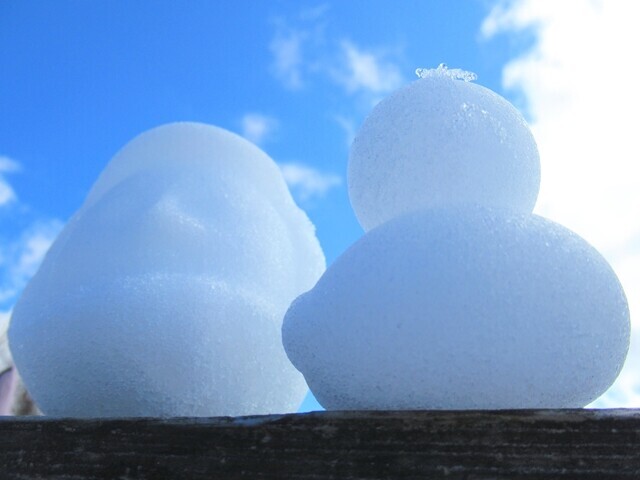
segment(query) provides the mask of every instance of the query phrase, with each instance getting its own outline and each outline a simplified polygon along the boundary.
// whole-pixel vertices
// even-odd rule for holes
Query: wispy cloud
[[[9,183],[5,180],[5,174],[14,172],[19,170],[20,166],[17,162],[5,156],[0,156],[0,208],[11,203],[17,199],[15,192]]]
[[[37,221],[23,231],[13,235],[8,235],[7,225],[2,225],[0,232],[0,337],[7,330],[11,309],[20,292],[30,277],[34,274],[51,243],[61,228],[62,224],[56,220]],[[4,174],[20,171],[21,167],[18,162],[6,156],[0,156],[0,208],[18,202],[18,198],[10,184],[4,179]]]
[[[269,44],[269,50],[272,56],[271,63],[271,73],[287,88],[293,90],[300,90],[305,86],[308,76],[316,71],[322,49],[326,46],[327,41],[325,37],[326,15],[329,9],[328,4],[322,4],[315,7],[303,9],[291,18],[285,17],[274,17],[271,22],[274,27],[274,34]]]
[[[269,46],[269,49],[273,56],[272,67],[272,72],[287,88],[294,89],[300,89],[303,85],[303,48],[308,36],[305,32],[297,31],[285,31],[283,30],[276,33]]]
[[[386,95],[399,87],[414,75],[412,70],[403,76],[401,65],[404,57],[403,48],[397,46],[381,45],[361,45],[339,32],[330,32],[330,17],[327,6],[322,6],[302,12],[293,18],[280,17],[273,21],[275,28],[274,36],[269,46],[272,54],[271,72],[287,88],[294,90],[308,88],[318,82],[323,82],[345,97],[344,108],[329,114],[345,133],[347,146],[351,145],[356,128],[366,113]]]
[[[339,55],[338,68],[332,70],[333,78],[349,93],[365,92],[371,94],[384,94],[396,89],[404,82],[397,64],[390,59],[388,54],[383,51],[366,50],[349,40],[341,40],[339,47]]]
[[[320,198],[325,196],[329,190],[342,184],[342,178],[338,175],[331,173],[326,173],[304,164],[293,162],[279,164],[281,171],[286,182],[293,194],[299,201],[304,202],[316,198]]]
[[[485,20],[481,31],[488,37],[502,33],[535,32],[537,39],[532,49],[505,66],[503,78],[505,88],[518,90],[524,95],[541,156],[543,174],[540,194],[536,211],[565,225],[578,233],[599,249],[609,259],[620,278],[627,294],[635,329],[628,361],[619,380],[601,401],[609,402],[606,406],[640,406],[640,215],[640,145],[637,141],[637,113],[640,109],[640,96],[635,73],[639,67],[636,45],[640,42],[640,31],[637,27],[637,7],[635,2],[578,0],[519,0],[499,3]]]
[[[403,83],[403,76],[397,62],[402,55],[401,49],[377,46],[375,48],[362,46],[341,34],[326,35],[328,22],[327,7],[322,6],[315,9],[303,11],[295,18],[291,19],[280,17],[274,21],[275,32],[269,46],[272,56],[271,71],[289,89],[302,89],[312,77],[324,79],[341,88],[345,94],[355,94],[378,95],[387,93]]]
[[[320,49],[325,43],[324,30],[325,26],[324,17],[328,9],[326,4],[313,8],[301,10],[295,18],[291,19],[280,17],[271,20],[275,28],[275,33],[269,44],[269,49],[272,55],[271,72],[287,89],[298,90],[304,87],[306,82],[306,76],[314,70],[314,66],[317,61]]]
[[[266,140],[270,139],[279,126],[278,120],[273,117],[257,113],[246,113],[241,120],[241,134],[246,138],[254,143],[259,145],[263,144]]]
[[[19,293],[36,271],[50,246],[62,227],[62,223],[56,220],[50,220],[45,222],[37,222],[20,234],[17,238],[10,240],[3,239],[2,251],[0,253],[0,307],[5,309],[11,306]]]

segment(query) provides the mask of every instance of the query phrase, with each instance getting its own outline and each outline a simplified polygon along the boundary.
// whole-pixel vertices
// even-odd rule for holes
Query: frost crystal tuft
[[[477,76],[475,73],[460,69],[455,68],[450,70],[445,63],[440,63],[436,69],[417,68],[415,72],[418,77],[423,78],[442,76],[448,77],[454,80],[462,80],[466,82],[477,80]]]

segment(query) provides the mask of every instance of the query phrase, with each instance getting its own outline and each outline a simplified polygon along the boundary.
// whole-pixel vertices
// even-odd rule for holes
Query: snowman
[[[352,144],[348,170],[349,195],[356,215],[366,233],[327,269],[314,288],[296,299],[287,312],[282,328],[283,342],[289,358],[302,373],[318,401],[327,409],[475,409],[583,407],[603,393],[613,382],[623,366],[629,344],[629,311],[623,290],[612,268],[592,246],[567,228],[532,213],[539,191],[540,163],[535,141],[522,115],[501,96],[473,82],[473,74],[441,65],[433,70],[418,69],[419,79],[380,102],[366,119]]]

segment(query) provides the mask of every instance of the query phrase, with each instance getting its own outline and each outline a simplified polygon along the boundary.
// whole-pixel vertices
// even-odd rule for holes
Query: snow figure
[[[324,258],[311,223],[293,201],[276,164],[256,146],[228,131],[204,124],[178,123],[154,128],[131,141],[110,162],[89,193],[87,199],[60,234],[14,309],[9,335],[13,357],[31,394],[45,414],[59,416],[206,416],[262,414],[296,410],[307,391],[303,377],[289,364],[280,340],[281,320],[292,299],[313,286],[324,269]]]
[[[313,289],[294,300],[283,321],[283,342],[290,360],[304,375],[315,396],[326,409],[474,409],[583,407],[610,387],[623,366],[629,342],[630,326],[627,302],[621,284],[604,258],[582,238],[560,225],[531,213],[539,190],[540,170],[537,146],[522,116],[503,98],[485,88],[469,82],[475,75],[441,66],[434,70],[417,70],[420,79],[392,94],[375,107],[353,141],[348,169],[350,198],[356,215],[367,233],[334,262]]]

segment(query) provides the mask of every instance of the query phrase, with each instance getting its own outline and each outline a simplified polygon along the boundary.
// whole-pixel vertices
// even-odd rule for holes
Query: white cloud
[[[314,77],[319,77],[329,81],[338,86],[347,94],[362,94],[374,97],[367,103],[367,108],[376,103],[381,96],[399,87],[404,81],[396,60],[402,55],[400,49],[363,47],[339,34],[327,35],[327,5],[322,5],[313,9],[303,11],[293,19],[278,18],[274,20],[275,34],[269,45],[272,56],[271,71],[288,89],[301,89]]]
[[[34,274],[50,245],[62,226],[61,222],[54,220],[32,222],[30,226],[17,234],[9,235],[5,232],[10,231],[4,224],[0,234],[0,334],[5,328],[10,315],[10,309],[28,280]],[[19,171],[21,167],[17,162],[5,156],[0,156],[0,207],[9,203],[17,201],[17,197],[11,186],[3,179],[3,173],[9,173]],[[19,221],[24,224],[24,218]]]
[[[280,17],[271,20],[275,28],[275,33],[269,44],[269,49],[272,55],[271,72],[287,89],[298,90],[305,86],[307,75],[312,72],[320,54],[320,48],[326,44],[324,32],[325,26],[324,18],[328,9],[328,5],[320,5],[316,7],[301,10],[295,18],[291,19]]]
[[[40,222],[33,225],[13,241],[3,242],[0,253],[0,307],[13,302],[31,277],[35,273],[48,249],[62,227],[62,223],[56,220],[52,220],[45,222]]]
[[[269,45],[269,49],[273,56],[273,60],[271,66],[273,74],[287,87],[291,89],[300,89],[303,85],[303,48],[304,44],[308,38],[308,34],[305,32],[295,31],[279,31],[272,40]]]
[[[279,164],[280,169],[287,184],[296,198],[303,202],[315,198],[323,197],[332,188],[342,184],[342,178],[335,174],[321,172],[307,165],[292,162]]]
[[[403,55],[403,48],[384,46],[362,46],[340,34],[327,34],[328,25],[327,6],[323,5],[316,8],[301,12],[296,18],[288,19],[280,17],[274,20],[275,34],[269,46],[272,54],[271,72],[289,89],[301,89],[312,84],[314,80],[327,82],[343,94],[351,97],[342,111],[334,111],[330,115],[342,129],[345,134],[347,146],[350,147],[361,118],[385,96],[402,85],[406,80],[402,74],[399,65]]]
[[[250,141],[256,144],[260,145],[271,137],[278,127],[279,122],[275,118],[265,115],[257,113],[246,113],[241,120],[241,134]]]
[[[384,53],[366,50],[347,40],[342,40],[340,44],[340,64],[338,70],[334,71],[333,75],[336,81],[349,93],[365,92],[373,94],[382,94],[387,93],[397,88],[404,82],[398,67],[395,63],[388,59]]]
[[[5,156],[0,156],[0,207],[7,205],[17,199],[15,192],[11,186],[4,177],[4,174],[14,172],[19,170],[19,164],[13,160]]]
[[[640,260],[640,144],[637,140],[637,113],[640,109],[640,90],[636,87],[640,67],[636,47],[640,42],[640,29],[636,28],[640,8],[636,2],[584,0],[519,0],[499,3],[485,20],[482,31],[486,37],[503,32],[516,33],[532,30],[536,35],[536,42],[530,51],[505,66],[503,78],[505,87],[521,91],[526,99],[534,133],[540,149],[542,168],[542,184],[536,211],[567,226],[588,240],[609,259],[620,278],[627,294],[635,329],[628,361],[616,385],[596,404],[600,406],[640,406]]]

